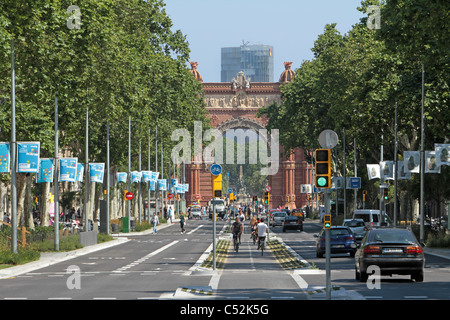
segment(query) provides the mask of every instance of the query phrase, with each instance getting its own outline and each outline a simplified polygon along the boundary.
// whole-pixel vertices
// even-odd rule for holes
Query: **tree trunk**
[[[42,195],[41,193],[40,212],[40,225],[43,226],[48,226],[49,224],[49,211],[50,205],[49,201],[50,201],[49,197],[50,189],[50,182],[45,182],[43,186]]]
[[[24,203],[24,218],[25,226],[31,229],[34,229],[33,212],[33,207],[32,186],[32,176],[27,174],[26,179],[26,189]]]
[[[17,226],[21,226],[24,225],[24,205],[26,186],[26,173],[19,173],[15,176],[17,177],[16,183],[17,181],[16,187],[17,185]]]

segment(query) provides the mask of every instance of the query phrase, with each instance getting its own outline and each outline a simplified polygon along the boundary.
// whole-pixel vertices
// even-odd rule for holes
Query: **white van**
[[[365,224],[368,226],[389,226],[391,225],[389,217],[385,214],[384,215],[384,222],[380,214],[380,210],[366,209],[358,209],[353,212],[353,219],[360,219],[364,220]]]

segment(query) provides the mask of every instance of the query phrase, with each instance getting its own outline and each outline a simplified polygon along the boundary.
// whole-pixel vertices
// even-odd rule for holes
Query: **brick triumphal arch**
[[[291,69],[291,62],[284,63],[286,70],[282,73],[279,82],[252,82],[241,70],[231,82],[210,83],[204,82],[197,68],[198,63],[191,61],[191,72],[197,80],[203,83],[205,103],[212,126],[224,133],[229,129],[252,129],[256,130],[264,128],[268,119],[256,117],[257,111],[262,107],[268,106],[274,103],[281,104],[280,86],[292,80],[295,75]],[[307,183],[307,165],[303,150],[296,149],[287,157],[283,156],[282,150],[278,150],[280,154],[277,174],[269,175],[269,184],[272,188],[270,208],[275,208],[279,206],[293,208],[299,208],[306,205],[306,195],[300,193],[300,185]],[[188,205],[198,201],[204,207],[212,197],[212,181],[208,163],[196,163],[186,166],[186,179],[190,186],[186,199]]]

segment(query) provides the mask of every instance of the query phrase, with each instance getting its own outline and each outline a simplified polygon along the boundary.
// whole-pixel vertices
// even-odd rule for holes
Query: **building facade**
[[[274,82],[274,70],[273,47],[268,45],[247,45],[245,44],[239,47],[227,47],[221,49],[221,82],[231,82],[241,70],[252,82]]]
[[[252,82],[243,71],[239,71],[233,80],[229,82],[211,83],[203,82],[205,103],[213,127],[219,129],[224,133],[229,129],[252,129],[256,131],[266,128],[267,120],[263,117],[257,117],[258,110],[262,107],[268,106],[274,103],[281,104],[281,96],[280,87],[286,83],[291,81],[295,75],[291,69],[291,62],[284,62],[285,69],[278,82]],[[284,207],[295,208],[303,207],[306,203],[306,194],[301,194],[299,186],[313,180],[306,178],[312,171],[310,166],[309,171],[303,149],[295,149],[286,157],[282,146],[279,150],[270,150],[280,154],[277,174],[269,175],[269,184],[272,190],[270,208]],[[189,191],[186,195],[187,205],[195,203],[205,206],[212,197],[212,178],[209,169],[211,164],[205,163],[200,160],[186,167],[186,179],[190,186]],[[202,80],[195,63],[191,72],[198,81]]]

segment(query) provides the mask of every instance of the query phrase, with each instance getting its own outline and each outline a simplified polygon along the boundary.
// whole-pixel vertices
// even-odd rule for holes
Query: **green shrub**
[[[33,248],[29,246],[24,248],[18,245],[17,253],[12,253],[11,249],[7,249],[3,248],[0,249],[0,264],[17,265],[23,264],[37,260],[40,258],[40,253]]]
[[[431,234],[427,237],[426,246],[432,248],[450,248],[450,234],[446,234],[440,233],[442,234],[435,235]]]

